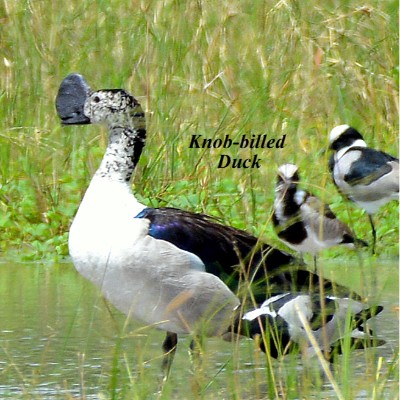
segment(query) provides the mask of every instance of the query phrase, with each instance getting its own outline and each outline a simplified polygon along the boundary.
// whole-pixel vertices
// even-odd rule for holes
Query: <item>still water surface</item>
[[[156,391],[160,364],[160,347],[164,334],[153,329],[148,329],[126,322],[125,317],[106,304],[95,288],[79,276],[71,264],[51,265],[10,263],[2,262],[0,269],[0,398],[47,399],[102,398],[126,398],[121,388],[138,384],[138,375],[149,387],[149,398],[152,398],[151,387]],[[398,267],[397,262],[379,263],[357,271],[353,267],[333,264],[326,266],[325,273],[335,275],[336,280],[368,295],[371,299],[384,305],[385,310],[377,319],[379,336],[388,342],[378,349],[377,355],[390,364],[394,360],[398,345]],[[238,379],[248,385],[257,373],[265,368],[262,358],[258,359],[251,341],[241,341],[239,349],[219,339],[209,339],[206,346],[207,372],[216,377],[206,398],[230,398],[228,386]],[[189,367],[186,349],[190,340],[185,338],[179,347],[172,373],[176,388],[170,396],[182,399],[191,398],[188,386]],[[327,392],[315,398],[335,398]],[[239,352],[239,359],[233,360],[232,355],[234,351]],[[252,389],[248,389],[247,394],[251,398]],[[362,380],[363,367],[359,373]],[[359,398],[364,398],[361,390]]]

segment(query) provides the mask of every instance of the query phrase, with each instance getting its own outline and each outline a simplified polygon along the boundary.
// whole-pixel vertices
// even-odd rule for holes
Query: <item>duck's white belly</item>
[[[167,242],[155,239],[147,235],[149,220],[134,218],[144,206],[132,203],[128,196],[126,200],[111,187],[100,189],[91,185],[87,192],[70,229],[69,246],[70,254],[78,272],[97,286],[112,304],[127,315],[159,328],[179,333],[190,333],[200,321],[217,319],[218,323],[209,325],[211,330],[207,332],[212,336],[225,328],[234,308],[239,304],[237,299],[225,285],[216,277],[203,271],[204,265],[197,257],[179,249]],[[136,202],[131,193],[131,198]]]

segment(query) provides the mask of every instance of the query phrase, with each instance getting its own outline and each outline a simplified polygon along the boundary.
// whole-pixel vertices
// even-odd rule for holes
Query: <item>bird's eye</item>
[[[99,103],[100,102],[100,98],[97,96],[96,95],[93,99],[93,100],[95,103]]]

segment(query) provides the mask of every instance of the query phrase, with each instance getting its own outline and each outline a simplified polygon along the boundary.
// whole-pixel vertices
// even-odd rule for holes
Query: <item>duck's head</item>
[[[105,89],[96,91],[92,91],[84,78],[78,74],[69,74],[62,82],[59,89],[56,100],[56,107],[58,115],[64,125],[79,124],[102,123],[109,125],[123,125],[136,117],[143,118],[144,114],[140,105],[134,97],[122,89]]]

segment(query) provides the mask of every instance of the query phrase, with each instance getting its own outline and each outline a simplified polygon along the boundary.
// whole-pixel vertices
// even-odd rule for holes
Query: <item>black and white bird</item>
[[[367,244],[359,239],[355,238],[349,227],[337,218],[328,205],[323,203],[319,198],[309,192],[299,188],[300,178],[298,168],[295,164],[283,164],[278,169],[275,200],[274,203],[273,221],[274,227],[279,239],[289,247],[300,253],[311,253],[314,257],[314,265],[316,268],[316,256],[322,250],[337,245],[345,245],[351,248],[358,246],[366,246]]]
[[[264,352],[275,358],[286,354],[298,348],[306,359],[313,357],[318,349],[325,354],[329,361],[333,360],[334,354],[339,354],[343,351],[342,342],[346,337],[354,348],[362,348],[381,345],[386,342],[375,337],[373,332],[368,326],[367,321],[382,311],[382,306],[370,307],[353,298],[330,296],[322,296],[318,294],[296,293],[290,292],[274,296],[268,299],[259,307],[246,313],[243,317],[244,324],[241,328],[254,337],[258,336],[264,338],[261,342]],[[350,314],[354,317],[349,319]]]
[[[185,334],[213,336],[229,334],[238,330],[245,305],[247,311],[254,304],[262,304],[267,297],[282,291],[318,289],[322,287],[326,293],[338,292],[349,294],[348,289],[302,269],[297,269],[291,264],[294,260],[291,255],[273,248],[245,232],[219,223],[210,217],[172,208],[153,209],[144,207],[133,195],[130,183],[131,177],[145,144],[146,132],[144,112],[136,99],[123,90],[117,89],[92,91],[81,75],[71,74],[62,81],[56,100],[57,113],[64,125],[104,123],[109,128],[109,142],[103,159],[86,192],[70,229],[69,242],[70,255],[77,270],[100,289],[106,298],[118,309],[130,317],[167,332],[163,347],[164,352],[163,369],[166,378],[173,360],[179,335]]]
[[[329,135],[330,147],[333,152],[329,161],[329,168],[332,175],[333,181],[343,196],[355,203],[366,211],[369,217],[373,238],[372,251],[374,254],[376,241],[376,232],[373,221],[372,215],[377,212],[379,208],[392,200],[399,200],[399,160],[396,158],[384,152],[368,147],[361,134],[355,129],[347,125],[341,125],[332,129]]]

